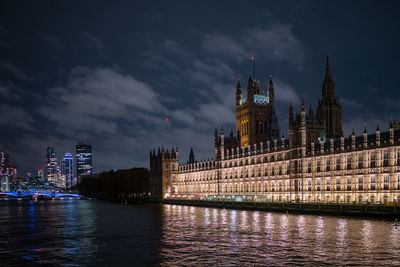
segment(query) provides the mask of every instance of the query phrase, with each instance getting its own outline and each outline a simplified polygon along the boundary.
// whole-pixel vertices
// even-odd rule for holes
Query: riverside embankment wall
[[[400,218],[399,206],[375,205],[340,204],[328,204],[322,203],[318,204],[304,203],[289,203],[255,202],[218,201],[204,200],[193,200],[171,199],[164,199],[161,203],[168,204],[181,205],[218,208],[240,209],[251,210],[272,211],[276,212],[314,214],[328,215],[351,216],[379,217],[384,218]]]

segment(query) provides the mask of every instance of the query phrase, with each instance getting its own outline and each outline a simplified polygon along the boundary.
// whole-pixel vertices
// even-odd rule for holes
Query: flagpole
[[[256,79],[255,74],[255,51],[253,54],[254,58],[253,63],[253,71],[254,81]]]

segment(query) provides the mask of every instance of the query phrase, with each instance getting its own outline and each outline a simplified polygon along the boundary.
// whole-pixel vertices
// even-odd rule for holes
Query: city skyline
[[[0,133],[0,150],[10,152],[21,173],[38,168],[41,164],[43,147],[56,147],[59,153],[71,152],[80,139],[96,146],[96,171],[148,166],[148,148],[164,145],[179,146],[182,158],[186,159],[192,145],[197,158],[212,158],[212,144],[214,128],[235,129],[234,112],[235,89],[238,77],[244,83],[252,71],[251,56],[255,51],[255,78],[260,81],[261,89],[266,90],[270,73],[275,83],[276,112],[282,132],[288,137],[287,119],[289,103],[298,106],[303,98],[308,111],[309,103],[317,103],[324,71],[325,54],[329,52],[337,92],[342,109],[344,136],[349,136],[353,128],[358,136],[366,125],[368,132],[373,132],[378,121],[382,131],[386,131],[389,118],[398,115],[397,108],[400,98],[396,85],[400,83],[397,67],[400,40],[396,33],[398,2],[326,3],[253,2],[247,3],[234,1],[229,4],[208,2],[194,3],[172,2],[167,4],[121,3],[112,6],[98,1],[95,9],[108,11],[92,12],[94,5],[86,3],[27,3],[22,6],[12,2],[2,2],[0,10],[0,66],[1,124],[7,130]],[[46,23],[49,18],[55,23]]]

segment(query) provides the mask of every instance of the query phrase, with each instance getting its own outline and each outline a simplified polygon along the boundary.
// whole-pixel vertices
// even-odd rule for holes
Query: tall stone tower
[[[317,109],[317,117],[319,121],[323,122],[325,129],[325,138],[339,138],[343,136],[342,121],[342,116],[341,107],[335,93],[335,84],[334,84],[330,68],[330,64],[328,54],[327,56],[326,69],[325,76],[322,87],[322,99],[319,101]]]
[[[161,200],[171,194],[175,193],[175,188],[173,188],[172,183],[177,179],[178,169],[179,155],[178,148],[176,148],[176,152],[172,147],[171,153],[163,148],[162,146],[161,151],[159,147],[157,154],[154,149],[150,153],[150,173],[151,193],[151,197],[156,200]]]
[[[279,128],[274,106],[274,88],[272,78],[269,79],[268,95],[263,94],[260,83],[255,81],[250,74],[247,86],[247,96],[243,98],[240,82],[238,81],[236,89],[236,127],[241,147],[256,143],[265,142],[274,138],[279,138]]]

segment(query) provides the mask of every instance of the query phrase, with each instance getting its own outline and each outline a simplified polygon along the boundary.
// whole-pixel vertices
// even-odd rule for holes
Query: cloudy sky
[[[212,158],[214,128],[224,128],[226,132],[235,127],[235,88],[238,77],[246,83],[249,73],[250,51],[256,52],[256,79],[261,81],[263,89],[270,73],[275,81],[277,108],[280,126],[287,137],[287,116],[289,103],[293,103],[297,109],[303,97],[306,104],[315,107],[321,92],[321,85],[324,74],[326,52],[330,55],[332,71],[338,96],[343,109],[344,129],[346,137],[354,127],[357,134],[361,133],[365,124],[370,132],[374,131],[378,121],[382,129],[387,129],[387,119],[400,115],[400,68],[399,1],[98,1],[0,1],[0,151],[9,151],[12,163],[18,166],[20,174],[43,166],[46,146],[54,146],[59,159],[67,152],[73,152],[78,141],[85,141],[93,145],[95,172],[117,168],[148,167],[148,149],[162,145],[180,147],[180,162],[187,160],[189,150],[192,145],[197,158]]]

